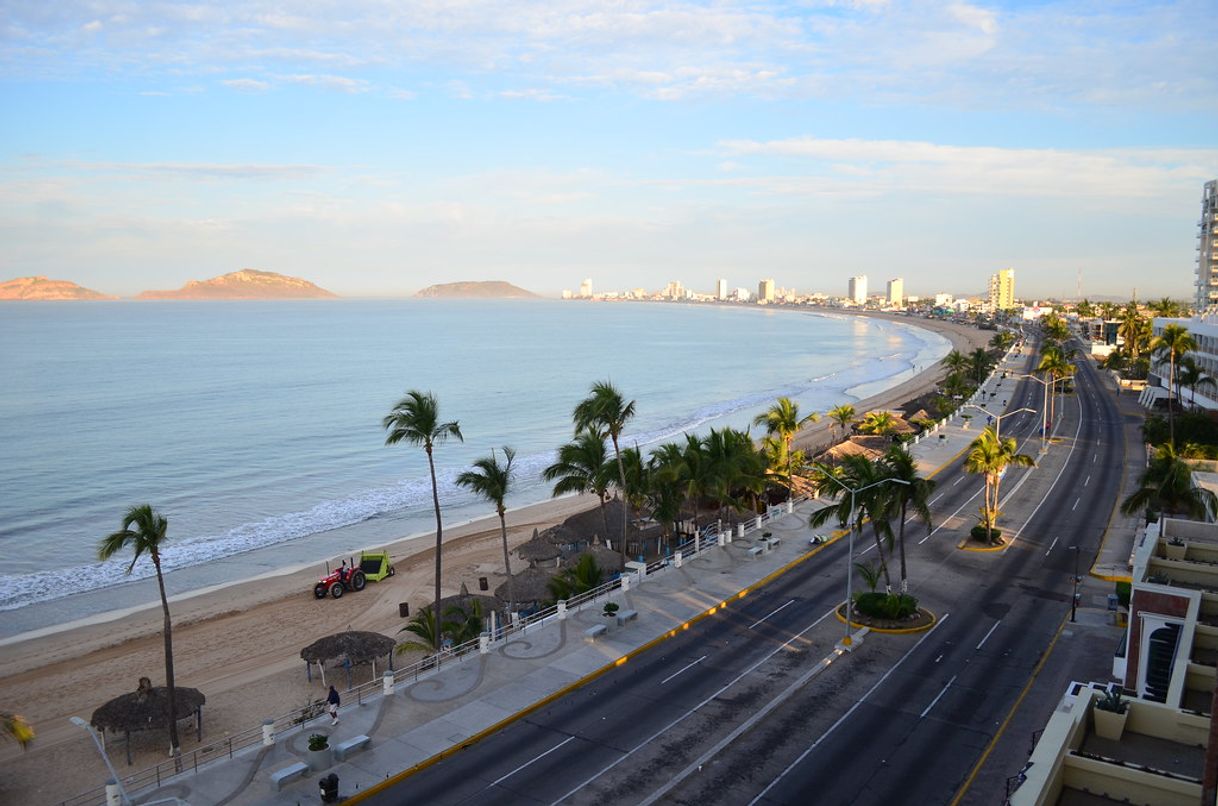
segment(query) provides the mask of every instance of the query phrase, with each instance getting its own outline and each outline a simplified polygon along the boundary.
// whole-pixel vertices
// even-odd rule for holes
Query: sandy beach
[[[406,621],[398,616],[398,603],[409,602],[413,612],[432,598],[433,541],[425,537],[388,545],[398,574],[339,600],[314,600],[310,591],[320,567],[238,583],[177,599],[172,605],[177,684],[201,689],[208,699],[204,711],[204,743],[215,742],[324,695],[319,679],[308,684],[299,650],[320,637],[349,628],[395,635]],[[0,644],[0,707],[21,713],[34,724],[38,740],[24,753],[13,744],[0,744],[0,801],[15,803],[55,803],[102,781],[107,774],[89,738],[66,719],[74,714],[88,719],[94,709],[112,697],[134,690],[139,676],[150,676],[156,685],[164,684],[160,607],[155,606]],[[498,519],[492,517],[445,531],[444,595],[455,594],[463,583],[476,592],[479,578],[488,576],[491,590],[503,580]],[[550,501],[509,512],[509,542],[514,546],[528,539],[535,529],[543,529],[596,504],[591,496]],[[921,374],[854,405],[859,416],[870,409],[893,408],[932,389],[944,372],[938,363]],[[878,317],[932,330],[948,338],[956,349],[966,353],[987,344],[992,332],[919,318],[873,314]],[[134,765],[126,768],[119,742],[112,747],[112,758],[122,774],[164,760],[163,734],[153,732],[132,739]],[[832,423],[823,421],[802,432],[796,443],[801,447],[825,445],[831,437]],[[183,732],[184,753],[199,746],[192,732]],[[368,678],[370,670],[357,668],[356,683]]]

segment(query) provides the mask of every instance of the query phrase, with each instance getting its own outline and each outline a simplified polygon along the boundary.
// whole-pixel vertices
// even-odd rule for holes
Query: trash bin
[[[399,613],[400,617],[404,618],[408,618],[410,613],[410,608],[408,602],[400,602],[399,605]]]
[[[338,796],[339,778],[335,773],[331,773],[319,780],[320,799],[324,803],[334,803],[338,801]]]
[[[484,576],[485,577],[479,577],[479,588],[481,591],[485,591],[489,590],[489,585],[488,578]]]

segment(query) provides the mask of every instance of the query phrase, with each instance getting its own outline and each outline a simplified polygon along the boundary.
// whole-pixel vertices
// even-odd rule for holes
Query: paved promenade
[[[420,680],[398,682],[390,694],[364,699],[364,703],[343,707],[337,727],[324,716],[278,736],[267,746],[250,748],[228,759],[177,777],[154,791],[139,792],[141,802],[176,797],[193,804],[294,804],[318,801],[318,779],[331,772],[338,774],[341,794],[349,798],[397,773],[459,747],[540,706],[657,643],[687,624],[818,552],[808,544],[807,515],[820,504],[805,501],[763,527],[781,542],[769,548],[756,529],[722,547],[715,545],[679,566],[670,565],[641,580],[632,575],[624,587],[570,612],[564,620],[555,617]],[[924,473],[933,473],[959,456],[979,431],[987,415],[974,409],[962,409],[972,424],[958,415],[911,447]],[[369,736],[368,746],[322,772],[308,772],[276,789],[271,780],[276,773],[306,760],[307,737],[315,732],[328,735],[332,747],[359,736]],[[977,395],[976,402],[996,413],[1002,408],[1004,390],[1013,390],[1015,381],[1001,376],[1025,372],[1029,357],[1027,350],[1010,354]],[[639,615],[619,626],[601,615],[602,604],[611,600]],[[605,634],[591,640],[584,631],[599,626],[607,627]],[[759,557],[749,550],[762,546]],[[1116,540],[1107,541],[1117,553]]]

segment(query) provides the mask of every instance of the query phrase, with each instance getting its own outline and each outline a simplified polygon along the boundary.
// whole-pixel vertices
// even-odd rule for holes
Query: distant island
[[[0,284],[0,300],[39,301],[102,300],[113,300],[117,298],[81,286],[67,280],[53,280],[43,276],[19,277]]]
[[[434,298],[497,299],[535,299],[541,296],[503,281],[477,281],[475,282],[460,282],[432,285],[416,293],[414,298]]]
[[[336,298],[337,295],[303,279],[254,269],[244,269],[203,281],[191,281],[178,290],[150,290],[141,293],[135,298],[141,300],[263,300]]]

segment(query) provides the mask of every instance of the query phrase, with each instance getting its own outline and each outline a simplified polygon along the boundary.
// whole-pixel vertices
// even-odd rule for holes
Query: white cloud
[[[366,92],[369,88],[368,82],[358,79],[354,79],[338,75],[299,74],[280,77],[284,81],[290,83],[313,86],[350,94],[356,94]]]
[[[267,82],[250,78],[221,80],[223,85],[236,90],[246,92],[263,92],[270,88],[270,84]]]

